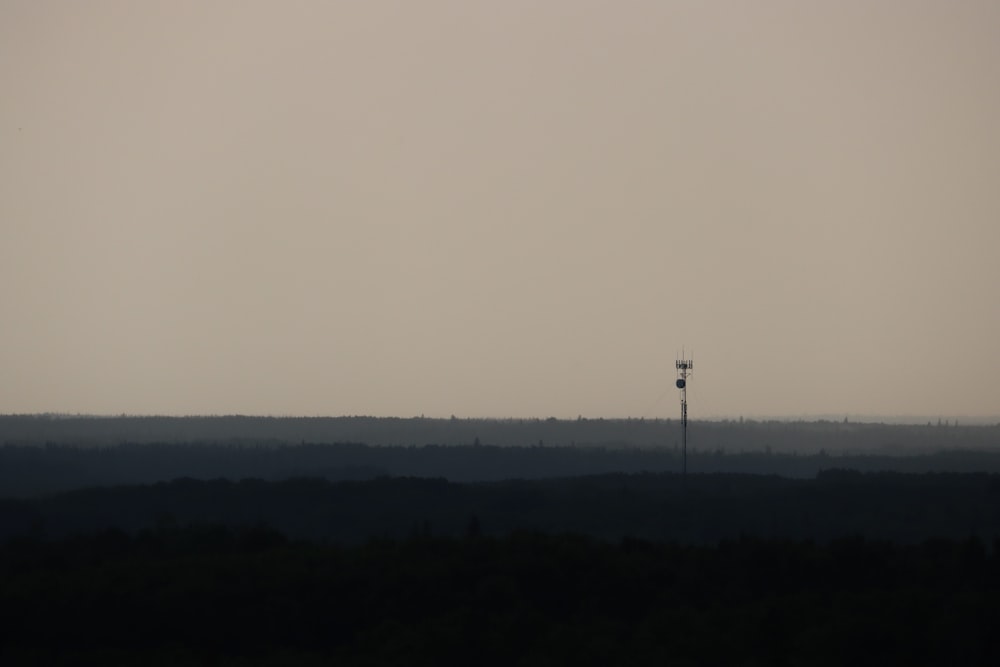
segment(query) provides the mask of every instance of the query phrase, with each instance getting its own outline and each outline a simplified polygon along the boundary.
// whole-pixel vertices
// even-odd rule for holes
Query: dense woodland
[[[347,417],[290,418],[235,416],[213,417],[98,417],[43,415],[0,415],[0,444],[40,444],[51,443],[104,447],[126,443],[213,443],[282,444],[352,442],[376,446],[472,445],[527,446],[542,444],[550,447],[587,446],[677,449],[681,441],[680,423],[674,419],[459,419]],[[741,419],[714,421],[691,420],[689,442],[694,450],[733,453],[771,450],[776,453],[814,453],[917,454],[956,449],[1000,449],[1000,423],[968,425],[949,420],[937,420],[923,424],[860,423],[846,421],[762,421]]]
[[[633,420],[323,420],[0,417],[0,663],[13,665],[140,664],[286,665],[477,664],[686,665],[997,664],[1000,660],[1000,428],[993,426],[724,422],[693,423],[688,475],[681,475],[676,422]]]
[[[132,444],[103,448],[88,448],[51,444],[43,446],[8,445],[0,447],[0,496],[24,497],[96,486],[164,482],[179,478],[240,480],[249,478],[276,481],[300,477],[321,478],[333,481],[374,479],[383,476],[437,478],[458,482],[499,481],[514,479],[542,479],[614,473],[642,473],[681,472],[683,464],[679,451],[656,449],[588,447],[513,447],[475,446],[373,447],[359,444],[339,443],[327,445]],[[1000,451],[957,450],[910,456],[827,454],[798,455],[767,452],[726,453],[693,451],[688,457],[689,473],[729,473],[779,475],[784,477],[809,478],[824,470],[842,468],[868,472],[1000,472]]]
[[[830,470],[810,480],[758,475],[708,474],[624,474],[463,484],[438,479],[385,477],[366,481],[333,482],[308,477],[277,482],[184,479],[149,485],[99,487],[34,498],[0,500],[0,537],[31,536],[58,538],[116,528],[131,532],[165,526],[222,525],[232,528],[264,525],[294,539],[360,543],[370,538],[401,539],[415,535],[461,537],[469,532],[502,537],[518,530],[582,534],[613,541],[629,537],[660,541],[705,544],[749,534],[765,538],[829,540],[852,535],[912,544],[930,537],[960,539],[976,536],[990,544],[1000,536],[1000,474],[929,473],[921,475]]]
[[[613,473],[680,472],[683,466],[680,448],[670,441],[680,436],[677,422],[638,420],[458,420],[347,418],[288,419],[240,417],[198,418],[69,418],[0,416],[0,496],[29,496],[95,486],[150,483],[181,478],[241,480],[246,477],[274,481],[298,477],[320,477],[331,480],[362,480],[381,476],[445,478],[457,482],[539,479]],[[693,422],[688,457],[688,471],[766,474],[809,479],[825,469],[846,468],[860,471],[943,472],[1000,472],[1000,426],[854,424],[841,422],[727,422]]]

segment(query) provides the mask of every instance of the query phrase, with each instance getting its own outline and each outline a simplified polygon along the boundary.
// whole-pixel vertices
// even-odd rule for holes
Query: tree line
[[[660,473],[681,471],[681,453],[667,448],[609,447],[552,447],[541,445],[500,447],[491,445],[378,447],[356,443],[304,444],[229,442],[225,443],[129,443],[105,447],[88,447],[61,444],[0,446],[0,496],[28,497],[96,486],[155,483],[183,477],[206,480],[221,478],[232,480],[251,478],[275,481],[299,477],[323,478],[331,481],[368,480],[382,476],[442,478],[457,482],[501,481],[511,479],[540,479],[616,473]],[[810,478],[824,470],[842,468],[867,472],[890,471],[917,473],[936,472],[1000,472],[1000,450],[949,450],[906,456],[817,452],[810,455],[768,451],[732,452],[700,449],[689,452],[688,470],[695,473],[728,473],[776,475],[795,478]]]
[[[500,538],[519,530],[576,533],[613,541],[627,537],[692,544],[708,544],[746,534],[769,538],[827,541],[853,535],[912,544],[931,537],[961,540],[974,535],[988,544],[1000,536],[1000,474],[936,473],[920,475],[829,470],[812,479],[792,479],[773,476],[721,474],[614,474],[552,479],[459,484],[442,479],[382,477],[371,480],[334,482],[307,477],[274,482],[252,479],[238,481],[181,479],[151,484],[92,488],[33,498],[0,500],[0,538],[26,536],[54,539],[115,529],[132,533],[157,527],[209,523],[230,527],[266,525],[292,538],[356,544],[371,538],[402,539],[413,535],[459,537],[471,532]]]
[[[98,417],[49,415],[0,415],[0,443],[31,445],[51,443],[104,447],[127,443],[226,443],[283,444],[353,442],[377,446],[471,445],[564,447],[568,446],[676,449],[682,439],[678,419],[609,419],[580,417],[576,419],[477,419],[387,418],[358,416],[336,417],[266,417],[238,416],[174,417],[140,416]],[[852,453],[915,454],[954,449],[1000,450],[1000,424],[960,424],[953,420],[935,420],[920,424],[860,423],[839,420],[785,421],[742,419],[691,422],[689,443],[698,451],[750,452],[771,450],[776,453],[814,454],[824,450],[831,454]]]

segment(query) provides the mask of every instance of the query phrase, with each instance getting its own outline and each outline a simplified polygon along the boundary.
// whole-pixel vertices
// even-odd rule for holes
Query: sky
[[[345,415],[499,417],[678,417],[675,359],[694,355],[688,398],[691,418],[861,416],[967,417],[1000,415],[1000,4],[992,0],[552,0],[110,1],[0,0],[0,413]]]

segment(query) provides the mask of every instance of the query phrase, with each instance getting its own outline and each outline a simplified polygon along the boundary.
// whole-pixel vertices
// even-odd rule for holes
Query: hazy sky
[[[683,346],[694,352],[690,416],[1000,415],[1000,4],[994,0],[681,0],[117,1],[0,1],[0,412],[489,416],[678,416],[674,361]]]

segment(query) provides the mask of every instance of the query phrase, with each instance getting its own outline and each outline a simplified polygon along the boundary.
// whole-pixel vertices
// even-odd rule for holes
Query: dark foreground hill
[[[830,470],[810,480],[748,475],[621,474],[552,480],[459,484],[439,479],[395,478],[342,482],[318,479],[173,482],[81,490],[44,497],[0,500],[0,665],[601,665],[996,665],[1000,658],[1000,474],[868,474]]]
[[[30,534],[57,537],[116,528],[130,532],[198,524],[229,526],[265,525],[293,538],[358,543],[372,537],[394,539],[417,535],[460,536],[470,533],[503,536],[517,530],[578,533],[615,541],[627,537],[687,543],[710,543],[747,534],[770,538],[828,540],[851,535],[911,544],[929,538],[963,539],[975,535],[989,543],[1000,536],[1000,475],[943,473],[914,475],[831,470],[808,480],[755,475],[715,474],[616,474],[542,480],[459,484],[442,479],[396,478],[335,482],[307,477],[276,482],[179,479],[168,483],[94,488],[24,500],[0,500],[0,537]]]
[[[707,665],[996,665],[1000,659],[1000,555],[977,540],[935,540],[908,546],[853,538],[826,543],[744,539],[697,547],[626,540],[611,544],[578,536],[517,533],[502,539],[417,537],[348,547],[292,542],[266,529],[191,528],[169,532],[144,532],[132,537],[116,530],[58,542],[21,540],[0,545],[0,661],[6,665],[578,665],[582,666]]]

